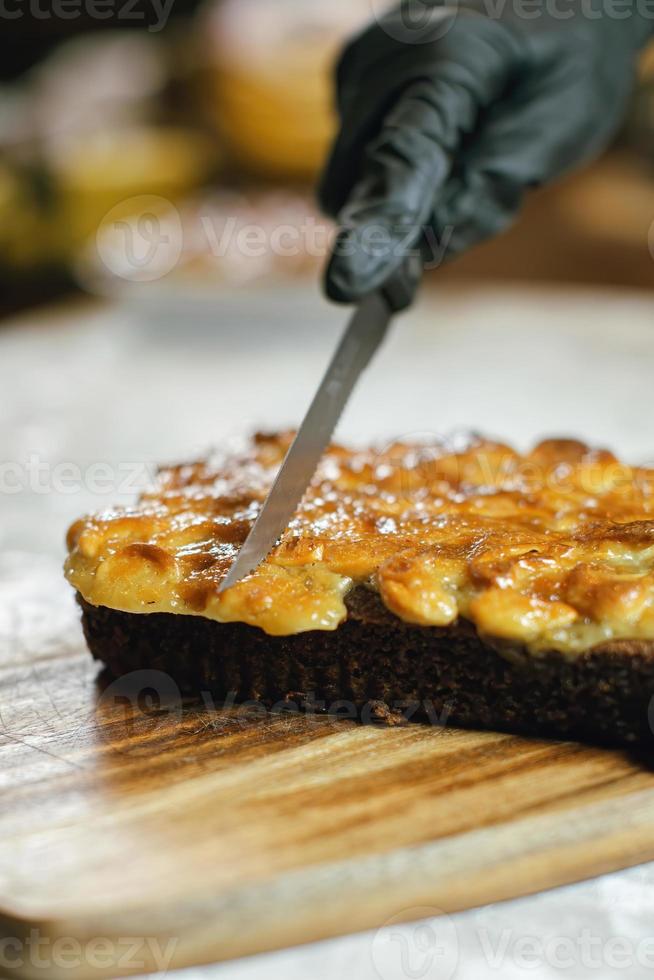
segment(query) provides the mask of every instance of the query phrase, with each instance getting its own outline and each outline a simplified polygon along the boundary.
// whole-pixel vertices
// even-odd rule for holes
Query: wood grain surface
[[[392,918],[416,918],[420,906],[452,911],[528,893],[654,858],[654,778],[646,760],[624,752],[419,725],[395,728],[363,727],[351,722],[266,712],[256,705],[219,708],[208,699],[182,703],[169,679],[152,673],[116,683],[100,677],[83,644],[72,599],[55,566],[18,563],[0,575],[0,585],[9,600],[0,622],[0,972],[32,977],[109,976],[228,958],[377,926]]]

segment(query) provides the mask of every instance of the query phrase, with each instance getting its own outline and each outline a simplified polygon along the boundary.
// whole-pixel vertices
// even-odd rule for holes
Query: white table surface
[[[0,327],[0,552],[5,562],[35,561],[55,569],[62,557],[66,524],[84,511],[131,499],[155,462],[189,458],[252,429],[292,425],[301,416],[344,321],[344,312],[328,306],[309,289],[248,291],[238,296],[166,294],[160,286],[136,300],[118,305],[75,304],[22,315]],[[614,448],[628,461],[654,461],[654,434],[651,423],[654,356],[654,294],[488,289],[461,286],[431,297],[401,319],[350,403],[337,434],[343,442],[449,433],[472,428],[525,446],[542,435],[572,435]],[[411,918],[423,921],[178,974],[181,980],[221,980],[353,978],[360,980],[478,980],[525,977],[648,977],[654,973],[654,864],[539,895],[437,920],[429,908],[409,910]]]

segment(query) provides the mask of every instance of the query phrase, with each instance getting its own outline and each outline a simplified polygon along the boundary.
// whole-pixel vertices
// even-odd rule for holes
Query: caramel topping
[[[393,444],[382,450],[351,451],[334,444],[324,457],[304,500],[278,546],[255,572],[220,596],[220,584],[253,523],[289,445],[291,433],[258,437],[240,454],[162,469],[155,485],[134,508],[107,511],[74,523],[68,534],[67,578],[90,603],[136,613],[170,612],[254,625],[273,635],[335,629],[346,616],[345,595],[357,583],[375,589],[390,610],[406,622],[442,628],[465,616],[484,636],[527,647],[532,653],[554,649],[573,655],[613,639],[654,639],[654,471],[622,465],[613,455],[570,440],[548,440],[523,456],[505,445],[473,437],[463,446]]]

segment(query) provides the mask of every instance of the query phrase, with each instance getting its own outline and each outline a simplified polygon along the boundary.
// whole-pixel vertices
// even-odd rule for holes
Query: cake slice
[[[624,466],[613,455],[570,440],[548,440],[523,455],[502,444],[473,437],[460,444],[407,445],[357,451],[331,446],[294,518],[277,547],[255,572],[221,595],[219,586],[252,524],[289,446],[292,434],[257,435],[242,452],[160,470],[155,486],[133,508],[109,511],[81,519],[69,530],[66,575],[78,594],[88,648],[116,675],[143,668],[166,670],[187,694],[210,690],[215,697],[293,704],[349,717],[422,720],[613,743],[651,738],[650,705],[654,690],[654,470]]]

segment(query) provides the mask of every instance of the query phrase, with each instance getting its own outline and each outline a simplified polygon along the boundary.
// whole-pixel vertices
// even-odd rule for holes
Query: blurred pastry
[[[227,0],[209,6],[201,19],[201,28],[208,50],[209,71],[207,95],[210,113],[236,157],[255,170],[277,177],[312,178],[321,165],[334,128],[331,76],[334,61],[344,38],[370,17],[370,0],[333,0],[328,4],[308,4],[299,0]]]
[[[194,131],[173,127],[136,126],[90,134],[78,139],[60,143],[52,153],[50,162],[52,177],[58,195],[60,215],[72,247],[77,246],[96,231],[106,214],[116,206],[124,204],[126,213],[132,210],[131,199],[140,195],[158,195],[174,203],[207,180],[216,164],[216,149],[211,140]]]

